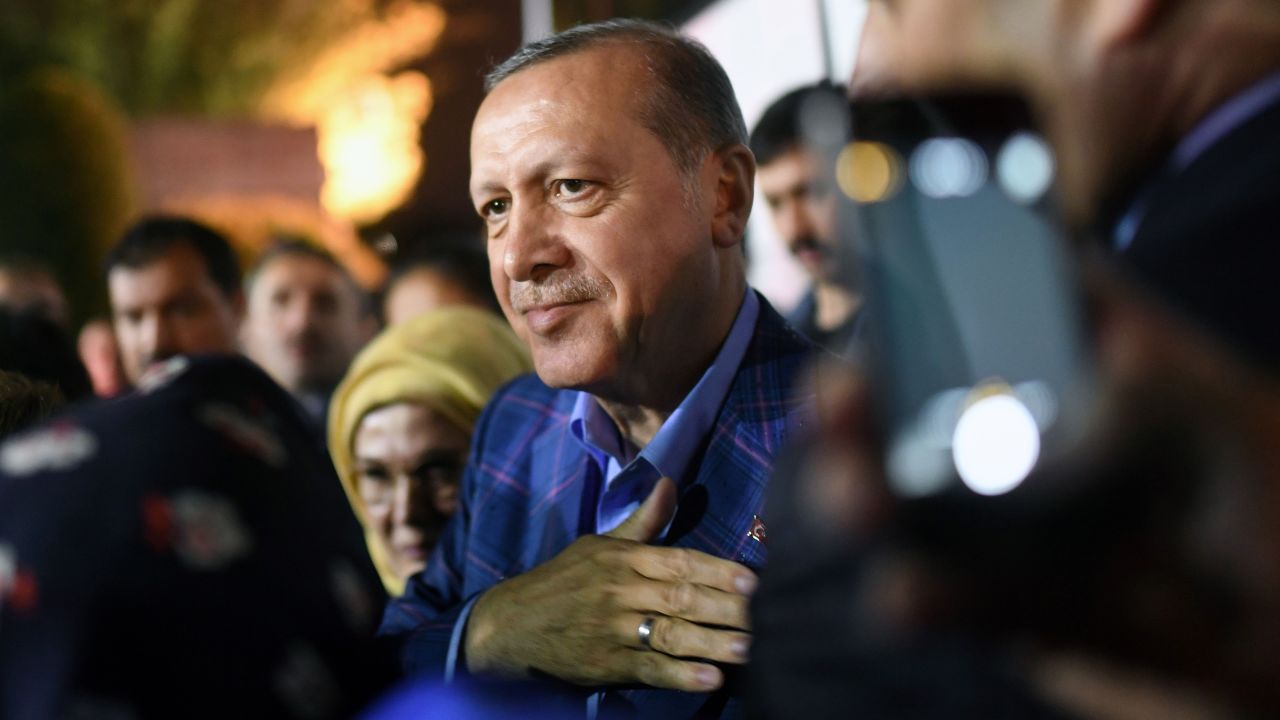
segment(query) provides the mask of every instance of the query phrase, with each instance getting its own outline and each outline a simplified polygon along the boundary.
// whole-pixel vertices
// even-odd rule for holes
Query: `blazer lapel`
[[[762,298],[760,316],[754,338],[736,374],[704,450],[697,475],[682,488],[681,505],[669,541],[678,546],[690,547],[758,569],[763,566],[767,557],[767,519],[763,517],[765,490],[771,476],[775,457],[790,434],[805,426],[814,401],[812,392],[800,392],[800,375],[809,362],[813,347],[793,331]]]
[[[729,410],[720,414],[696,478],[682,490],[680,504],[671,539],[675,545],[694,549],[759,569],[767,557],[760,533],[752,533],[753,527],[760,522],[765,490],[772,467],[768,452],[758,438],[759,429],[742,420],[736,412]]]

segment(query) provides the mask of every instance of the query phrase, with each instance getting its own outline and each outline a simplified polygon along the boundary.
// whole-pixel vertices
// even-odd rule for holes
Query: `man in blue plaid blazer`
[[[755,164],[746,142],[745,125],[725,72],[704,48],[664,27],[636,21],[611,21],[573,29],[527,46],[491,72],[471,135],[471,197],[487,228],[492,279],[505,314],[532,350],[537,375],[519,379],[496,394],[477,426],[459,510],[426,569],[389,608],[381,630],[402,642],[402,659],[409,672],[551,678],[580,689],[588,714],[650,717],[737,716],[732,677],[751,652],[747,604],[766,554],[762,496],[775,454],[800,429],[814,402],[803,372],[813,348],[746,285],[741,239],[752,204]]]

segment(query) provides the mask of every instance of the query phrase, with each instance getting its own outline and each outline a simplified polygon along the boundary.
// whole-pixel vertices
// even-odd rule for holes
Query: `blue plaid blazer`
[[[441,676],[447,663],[455,624],[469,600],[506,578],[524,572],[552,558],[593,526],[594,506],[587,508],[600,476],[587,452],[568,429],[576,393],[548,388],[532,374],[514,381],[497,392],[478,422],[463,486],[460,508],[437,545],[427,570],[411,579],[404,596],[389,603],[380,632],[401,642],[401,660],[409,674]],[[749,536],[756,516],[760,515],[775,453],[809,421],[813,407],[812,383],[801,377],[809,367],[815,349],[760,297],[760,314],[752,339],[698,460],[678,482],[680,497],[677,514],[663,544],[697,550],[759,568],[766,559],[765,545]],[[627,715],[668,718],[738,714],[736,698],[632,687],[607,693],[604,706],[629,705]]]

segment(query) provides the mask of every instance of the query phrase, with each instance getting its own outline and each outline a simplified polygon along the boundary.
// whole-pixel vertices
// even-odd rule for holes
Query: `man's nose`
[[[570,254],[561,234],[561,226],[554,211],[544,206],[535,205],[522,208],[513,206],[508,222],[503,250],[503,269],[509,279],[517,282],[536,281],[568,263]]]
[[[797,200],[790,200],[780,207],[777,214],[779,233],[788,243],[792,243],[802,238],[813,234],[813,224],[804,202]]]
[[[292,297],[281,310],[281,328],[286,333],[295,333],[305,329],[315,322],[317,312],[316,303],[310,297]]]
[[[170,320],[158,314],[146,317],[141,335],[143,344],[144,356],[152,361],[162,359],[181,352],[182,348],[178,347],[177,336]]]

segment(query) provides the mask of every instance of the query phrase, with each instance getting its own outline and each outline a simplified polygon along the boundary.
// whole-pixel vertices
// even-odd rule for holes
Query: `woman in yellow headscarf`
[[[332,398],[329,414],[329,446],[338,474],[364,527],[369,551],[391,595],[402,595],[407,577],[423,569],[448,518],[456,510],[458,490],[474,424],[493,391],[505,382],[532,369],[528,353],[503,319],[492,313],[470,307],[451,307],[432,311],[385,330],[358,355]]]

